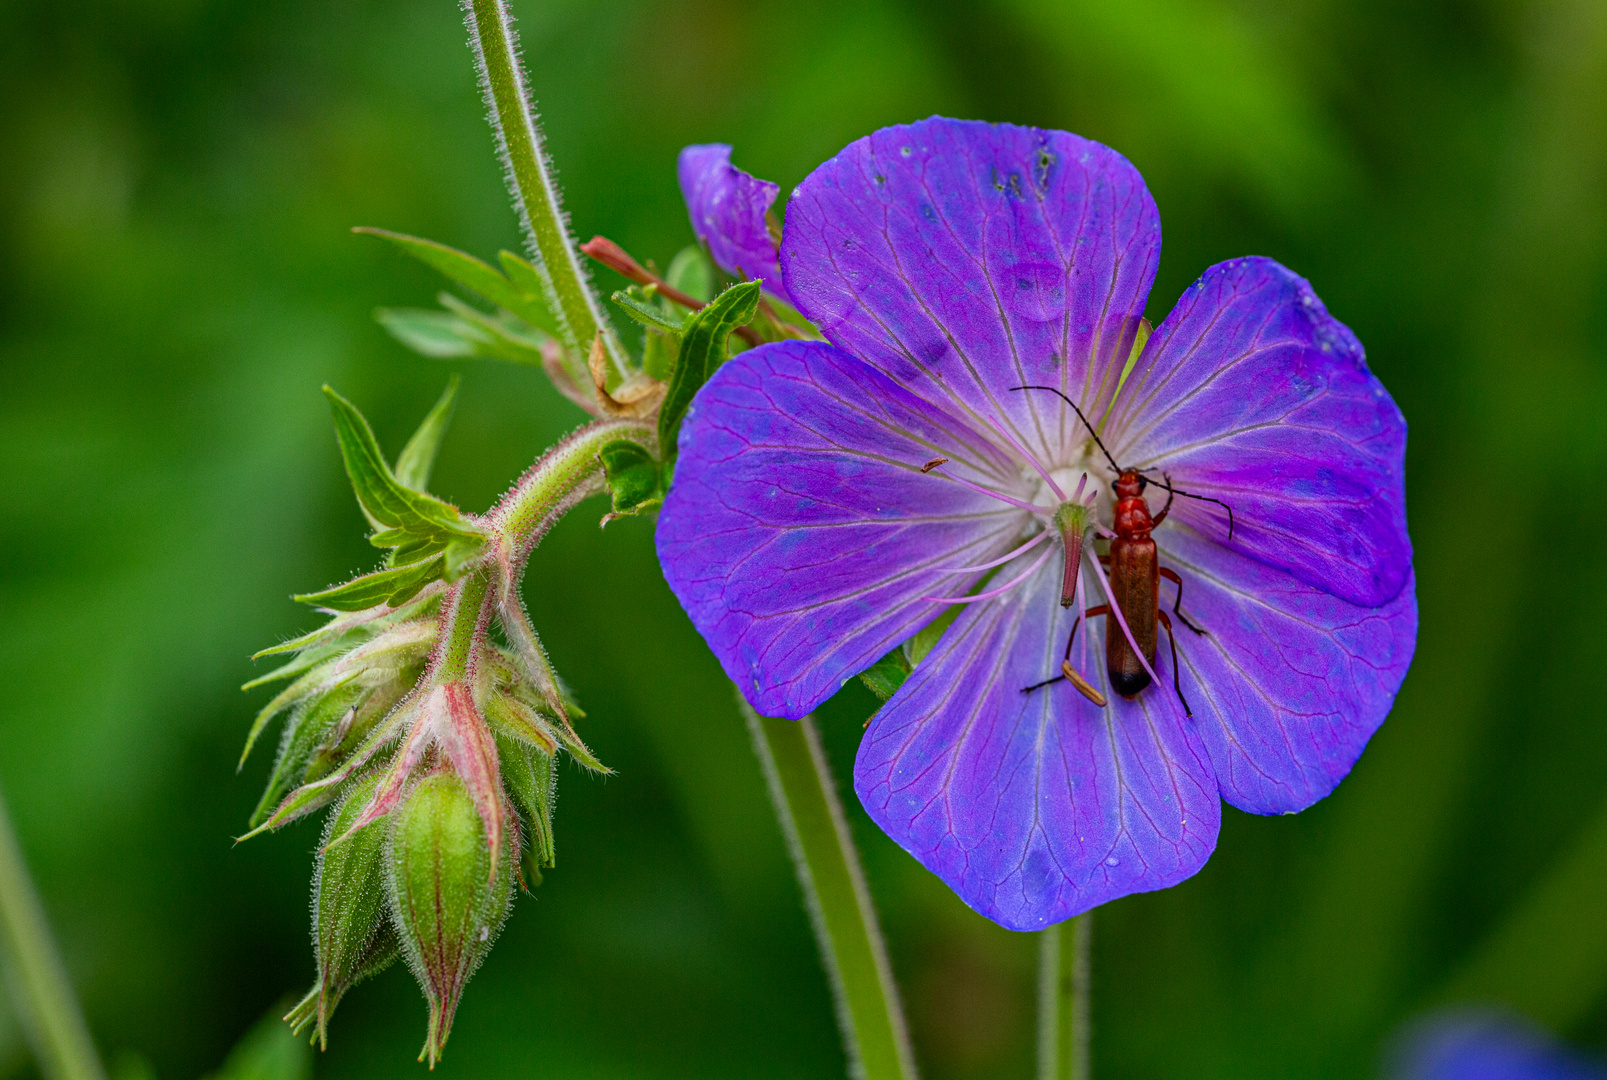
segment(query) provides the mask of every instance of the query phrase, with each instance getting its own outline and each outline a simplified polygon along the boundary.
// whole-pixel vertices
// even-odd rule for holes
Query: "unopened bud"
[[[400,942],[386,912],[384,869],[385,829],[375,822],[320,853],[313,883],[314,910],[313,932],[319,982],[286,1018],[298,1034],[308,1023],[315,1023],[315,1037],[321,1046],[327,1046],[327,1022],[348,988],[391,965],[400,953]],[[330,817],[323,838],[324,844],[347,833],[371,798],[383,774],[376,773],[352,783],[343,802]]]
[[[504,849],[494,878],[483,822],[463,781],[453,772],[437,772],[420,780],[393,814],[387,845],[387,883],[394,919],[406,955],[430,1007],[427,1039],[420,1057],[434,1067],[447,1040],[462,989],[489,948],[509,909],[511,875]]]

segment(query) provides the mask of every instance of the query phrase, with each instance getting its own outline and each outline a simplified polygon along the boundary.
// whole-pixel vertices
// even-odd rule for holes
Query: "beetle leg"
[[[1072,682],[1075,688],[1096,705],[1104,706],[1106,703],[1101,694],[1078,675],[1070,665],[1069,660],[1076,633],[1082,619],[1080,616],[1074,623],[1065,651],[1061,668],[1062,674],[1021,689],[1024,694],[1050,685],[1064,678]],[[1108,614],[1110,605],[1104,604],[1090,609],[1084,614],[1089,619]]]
[[[1169,475],[1163,474],[1164,479],[1169,493],[1167,501],[1159,513],[1155,515],[1152,520],[1152,527],[1158,527],[1166,517],[1172,506],[1175,496],[1175,492],[1171,488]]]
[[[1171,620],[1164,611],[1157,613],[1161,625],[1166,629],[1171,647],[1174,675],[1174,687],[1188,717],[1192,717],[1192,712],[1180,686],[1180,670]]]
[[[1207,632],[1202,628],[1196,625],[1186,616],[1180,610],[1183,581],[1177,573],[1165,567],[1159,567],[1159,573],[1161,577],[1171,581],[1177,585],[1178,591],[1176,601],[1174,605],[1174,612],[1185,625],[1197,634],[1203,635]]]

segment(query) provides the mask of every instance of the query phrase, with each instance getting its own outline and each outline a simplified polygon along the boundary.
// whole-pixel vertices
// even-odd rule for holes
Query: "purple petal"
[[[981,574],[944,574],[946,568],[971,566],[1008,551],[1020,536],[1028,514],[955,482],[954,476],[998,487],[1023,484],[1019,472],[974,433],[846,353],[819,342],[783,342],[749,350],[723,365],[697,395],[680,434],[680,460],[656,530],[659,555],[668,583],[733,680],[762,714],[797,718],[808,712],[943,610],[920,597],[961,595]],[[939,471],[922,473],[921,466],[936,456],[953,459]]]
[[[974,414],[979,425],[1006,424],[1022,444],[1048,458],[1083,435],[1063,408],[1051,408],[1044,395],[1010,393],[1010,387],[1043,382],[1062,388],[1095,416],[1112,391],[1128,352],[1159,260],[1159,216],[1138,172],[1114,150],[1066,132],[934,118],[912,125],[886,128],[851,144],[808,176],[789,201],[783,244],[783,274],[794,303],[833,341],[930,400],[952,400],[959,415]]]
[[[1362,347],[1348,328],[1331,318],[1306,281],[1270,259],[1246,258],[1216,265],[1191,286],[1151,339],[1124,388],[1110,422],[1111,450],[1123,465],[1158,466],[1182,489],[1223,500],[1234,508],[1234,536],[1229,543],[1226,513],[1212,504],[1179,498],[1172,513],[1204,534],[1306,583],[1365,608],[1385,604],[1400,592],[1411,571],[1411,548],[1405,522],[1404,475],[1405,422],[1398,408],[1365,363]]]
[[[1185,530],[1163,526],[1157,535],[1162,565],[1174,569],[1184,581],[1182,613],[1207,632],[1197,636],[1173,616],[1184,691],[1193,710],[1193,727],[1208,750],[1223,798],[1242,810],[1265,814],[1297,812],[1326,796],[1348,773],[1389,711],[1414,654],[1417,616],[1412,578],[1386,606],[1361,608]],[[1171,611],[1177,598],[1174,585],[1162,584],[1162,611]],[[1157,653],[1171,660],[1163,629]]]
[[[1396,1046],[1392,1067],[1387,1070],[1390,1080],[1607,1080],[1607,1062],[1580,1054],[1528,1022],[1506,1014],[1481,1010],[1443,1014],[1414,1026]]]
[[[875,822],[980,913],[1013,930],[1039,929],[1122,895],[1168,887],[1198,872],[1214,848],[1220,817],[1219,795],[1204,751],[1188,733],[1172,691],[1147,690],[1131,703],[1110,693],[1100,647],[1082,673],[1112,701],[1108,710],[1095,707],[1064,681],[1028,694],[1021,689],[1057,672],[1072,619],[1059,605],[1060,567],[1052,559],[1033,580],[1002,600],[976,605],[961,616],[873,721],[861,745],[855,767],[855,789]],[[1157,670],[1168,681],[1171,667],[1164,657]]]
[[[762,279],[766,290],[782,300],[787,298],[777,260],[777,246],[768,229],[766,216],[779,191],[778,184],[758,179],[730,164],[731,147],[722,143],[686,146],[678,158],[678,180],[697,237],[706,244],[714,262],[726,271],[747,279]]]

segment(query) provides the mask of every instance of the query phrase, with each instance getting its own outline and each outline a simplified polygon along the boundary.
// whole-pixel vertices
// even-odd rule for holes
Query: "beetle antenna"
[[[1009,388],[1013,391],[1028,390],[1045,390],[1055,394],[1068,404],[1083,422],[1111,466],[1112,470],[1119,474],[1123,471],[1103,443],[1094,427],[1081,412],[1077,405],[1065,394],[1057,388],[1043,385],[1025,385]]]
[[[1217,504],[1227,510],[1229,518],[1229,529],[1228,540],[1232,539],[1234,528],[1234,514],[1231,506],[1224,501],[1213,497],[1204,496],[1178,489],[1171,485],[1168,476],[1163,480],[1145,478],[1173,494],[1201,501],[1207,501]],[[1151,468],[1137,471],[1144,472],[1155,471]]]

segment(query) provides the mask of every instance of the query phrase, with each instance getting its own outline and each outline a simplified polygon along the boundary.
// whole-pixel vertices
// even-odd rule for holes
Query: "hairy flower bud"
[[[518,841],[510,833],[503,842],[494,877],[483,821],[463,780],[450,771],[432,773],[416,784],[393,813],[386,848],[387,887],[394,921],[409,963],[430,1005],[427,1039],[420,1057],[433,1067],[446,1043],[462,989],[490,946],[509,910],[512,874],[507,852]]]
[[[343,836],[358,818],[380,781],[378,772],[354,782],[326,826],[313,884],[313,934],[319,981],[285,1018],[298,1033],[308,1024],[316,1022],[314,1036],[321,1046],[327,1046],[327,1022],[346,991],[358,982],[387,968],[400,954],[400,941],[387,915],[384,871],[385,829],[375,824],[362,828],[343,842],[329,847],[330,840]]]

